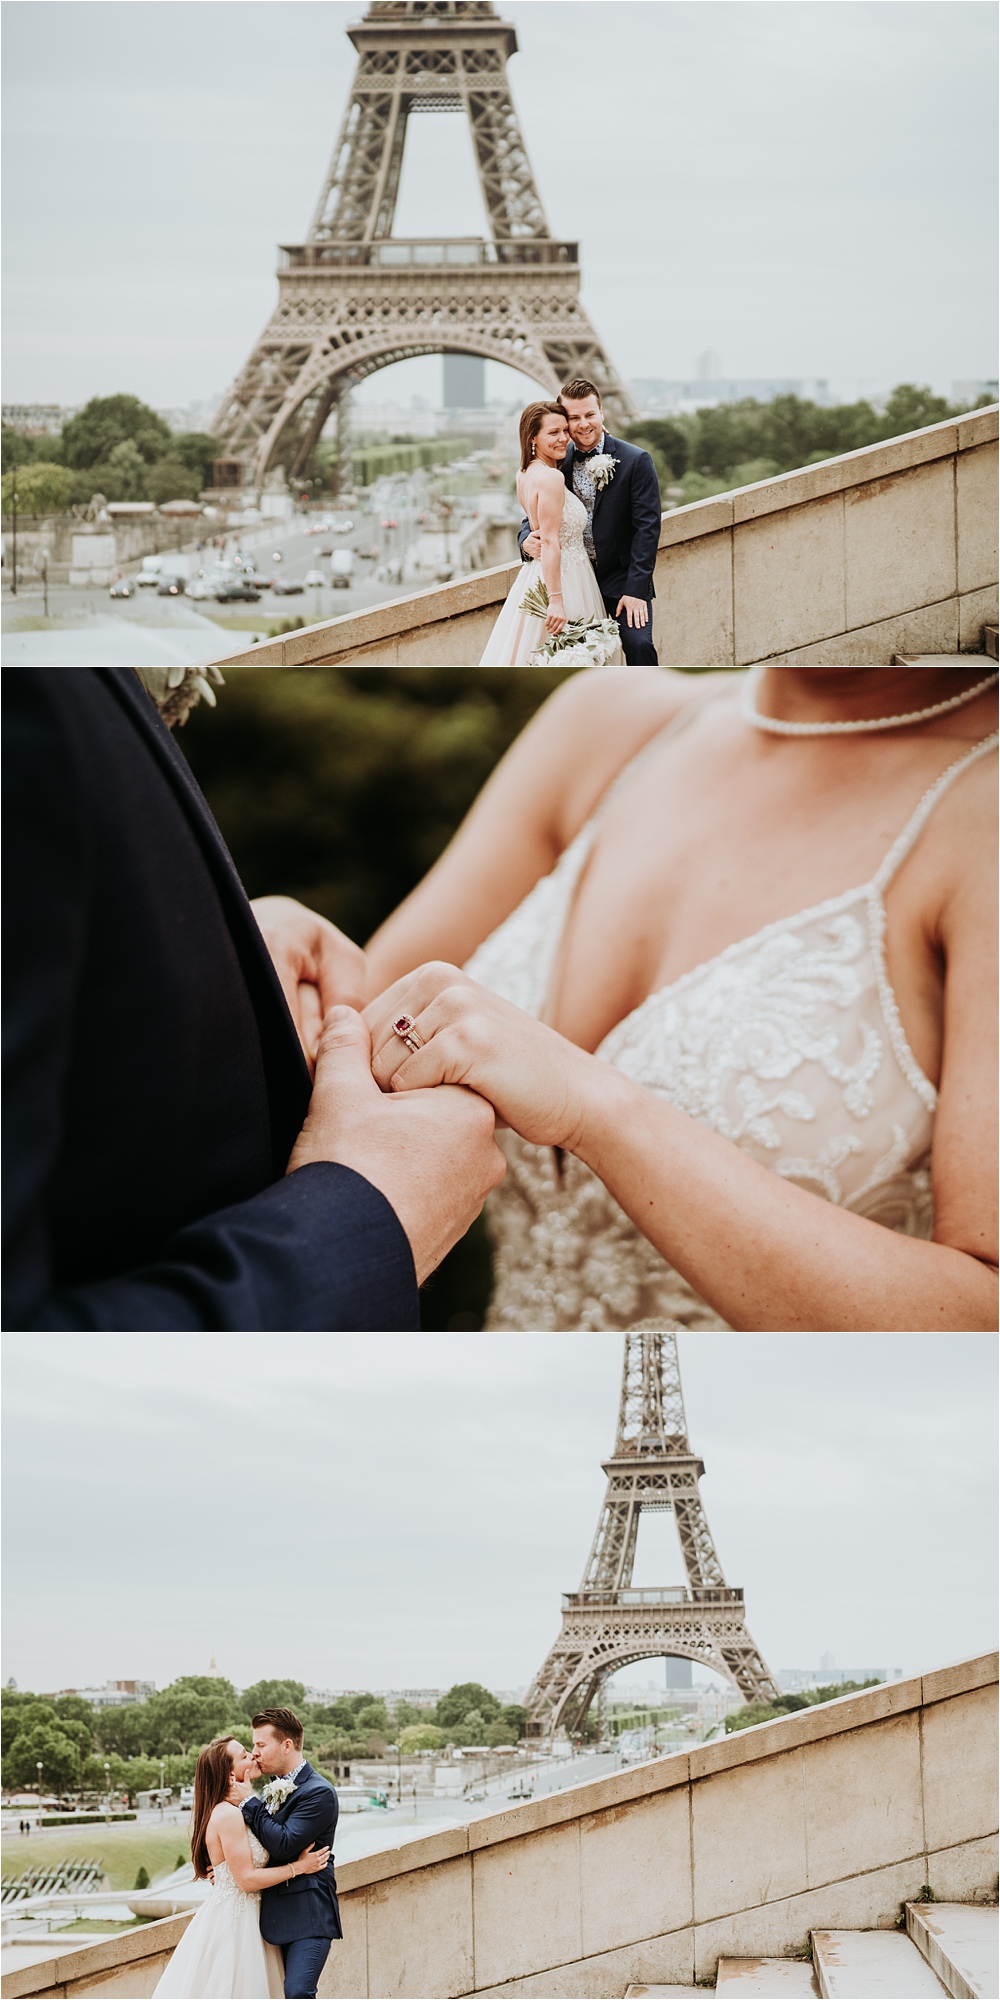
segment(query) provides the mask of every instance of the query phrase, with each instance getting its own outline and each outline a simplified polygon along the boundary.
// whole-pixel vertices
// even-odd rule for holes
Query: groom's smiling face
[[[604,428],[603,412],[599,398],[594,393],[582,398],[560,397],[560,401],[567,414],[568,426],[573,443],[582,451],[589,451],[599,444]]]

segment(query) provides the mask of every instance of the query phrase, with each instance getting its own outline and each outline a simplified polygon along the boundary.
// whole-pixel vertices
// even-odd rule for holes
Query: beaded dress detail
[[[603,620],[609,617],[584,542],[584,531],[588,519],[586,507],[575,493],[566,488],[559,536],[563,601],[567,620]],[[523,614],[520,607],[526,591],[543,580],[540,561],[534,560],[521,566],[487,643],[480,665],[514,665],[527,663],[532,653],[543,645],[546,637],[544,620]],[[620,648],[608,665],[621,664]]]
[[[830,1201],[903,1234],[931,1238],[933,1219],[929,1164],[937,1092],[910,1051],[885,966],[885,891],[943,793],[974,761],[997,746],[991,735],[946,769],[926,793],[870,882],[763,927],[651,995],[607,1035],[595,1054],[742,1148],[767,1168]],[[496,1135],[507,1159],[507,1174],[486,1205],[495,1256],[495,1290],[485,1325],[491,1330],[728,1330],[726,1324],[640,1232],[588,1166],[504,1131]],[[550,873],[479,947],[465,968],[471,977],[538,1018],[542,1012],[576,889],[606,804],[636,765],[633,758]]]
[[[260,1928],[260,1893],[241,1890],[225,1862],[214,1866],[213,1883],[176,1948],[154,1992],[154,2000],[280,2000],[284,1993],[284,1968],[280,1949],[262,1939]],[[252,1865],[259,1869],[271,1866],[267,1851],[247,1827]]]

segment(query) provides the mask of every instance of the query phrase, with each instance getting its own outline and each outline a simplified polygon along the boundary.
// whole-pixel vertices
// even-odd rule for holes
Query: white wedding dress
[[[566,620],[604,620],[609,617],[582,537],[588,513],[578,495],[566,488],[560,532],[561,578]],[[543,646],[546,636],[544,619],[525,615],[520,608],[525,592],[543,579],[540,561],[534,560],[522,566],[489,637],[480,666],[514,666],[527,664],[532,654]],[[606,664],[622,665],[620,647]]]
[[[284,1992],[283,1959],[278,1947],[263,1940],[260,1930],[260,1893],[240,1891],[225,1862],[214,1866],[214,1880],[206,1900],[200,1906],[176,1948],[154,1992],[154,2000],[256,2000],[280,2000]],[[254,1868],[271,1866],[266,1850],[247,1828]]]
[[[937,1092],[908,1047],[886,968],[884,893],[942,794],[974,761],[998,744],[992,735],[951,765],[929,789],[869,882],[763,927],[648,997],[607,1035],[595,1054],[739,1146],[770,1170],[832,1202],[902,1233],[929,1239],[934,1229],[929,1164]],[[496,1135],[508,1161],[505,1178],[486,1203],[495,1256],[495,1289],[485,1324],[488,1330],[729,1330],[727,1324],[635,1226],[594,1173],[574,1156],[531,1144],[506,1129]],[[606,803],[635,767],[633,759],[555,866],[475,953],[465,968],[470,976],[538,1018],[543,1012],[576,890]]]

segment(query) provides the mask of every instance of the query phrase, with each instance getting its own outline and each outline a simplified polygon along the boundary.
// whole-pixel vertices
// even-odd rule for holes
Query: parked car
[[[305,586],[302,581],[280,576],[273,580],[271,588],[275,596],[285,596],[293,594],[303,594]]]
[[[127,579],[121,579],[110,586],[109,597],[113,599],[131,599],[135,593],[135,584]]]
[[[312,568],[306,574],[304,581],[305,587],[324,587],[326,580],[322,574],[318,569]]]
[[[261,593],[254,583],[242,577],[236,577],[219,583],[215,590],[216,601],[221,603],[241,601],[259,603]]]

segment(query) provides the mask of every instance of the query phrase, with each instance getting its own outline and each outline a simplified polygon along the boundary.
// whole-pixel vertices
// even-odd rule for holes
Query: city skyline
[[[166,1682],[215,1660],[237,1686],[283,1674],[316,1686],[446,1686],[469,1678],[506,1689],[528,1683],[558,1629],[560,1593],[577,1588],[604,1483],[600,1463],[613,1441],[622,1345],[607,1335],[342,1335],[146,1336],[33,1334],[7,1337],[7,1608],[4,1674],[26,1687],[93,1686],[120,1674]],[[727,1580],[744,1588],[754,1635],[773,1666],[871,1659],[911,1674],[981,1650],[992,1642],[995,1343],[986,1335],[680,1335],[691,1446],[707,1463],[703,1490]],[[636,1584],[680,1581],[680,1556],[670,1517],[657,1517],[640,1536]]]
[[[584,301],[623,376],[685,377],[702,351],[716,349],[734,376],[828,377],[862,394],[915,378],[947,393],[953,380],[993,374],[992,11],[978,0],[871,0],[849,9],[825,0],[713,0],[712,7],[667,0],[511,0],[521,51],[510,64],[512,89],[552,231],[581,241]],[[335,138],[355,59],[344,30],[360,9],[336,0],[190,0],[62,0],[10,0],[6,10],[7,392],[14,400],[68,403],[125,389],[160,407],[207,397],[231,378],[274,305],[274,244],[301,238]],[[434,114],[411,123],[395,233],[484,233],[464,121]],[[426,358],[376,376],[385,393],[408,396],[438,362]],[[920,313],[902,310],[918,269],[963,272],[962,284],[922,286]],[[490,365],[487,393],[523,391],[525,379]],[[598,77],[602,116],[578,124]]]

